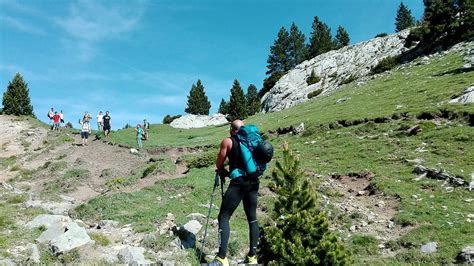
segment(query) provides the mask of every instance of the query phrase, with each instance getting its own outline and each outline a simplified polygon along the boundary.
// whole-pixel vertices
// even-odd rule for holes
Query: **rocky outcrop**
[[[210,116],[204,115],[195,115],[189,114],[176,119],[170,124],[171,127],[178,128],[186,129],[195,128],[201,128],[211,126],[215,126],[224,124],[228,123],[228,122],[224,115],[218,113]]]
[[[474,85],[472,85],[465,90],[462,95],[450,101],[450,103],[462,103],[460,104],[474,103]]]
[[[401,32],[383,37],[377,38],[320,55],[310,60],[305,61],[282,77],[269,92],[264,95],[262,99],[262,108],[264,112],[268,112],[279,111],[304,102],[308,100],[308,94],[317,90],[322,90],[321,96],[335,90],[348,81],[357,79],[367,75],[374,66],[375,66],[383,59],[390,56],[396,56],[407,50],[404,46],[405,40],[409,33],[409,29]],[[309,86],[306,81],[312,71],[322,80]]]

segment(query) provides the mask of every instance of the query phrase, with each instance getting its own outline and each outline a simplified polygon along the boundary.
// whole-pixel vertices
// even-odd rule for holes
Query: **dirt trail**
[[[81,140],[79,135],[64,132],[54,133],[44,128],[34,128],[29,121],[15,121],[16,117],[0,116],[0,136],[2,152],[0,157],[16,156],[15,166],[38,173],[37,178],[16,182],[15,186],[28,186],[33,197],[41,193],[47,184],[54,182],[58,182],[68,170],[81,169],[87,172],[87,177],[80,180],[75,186],[72,192],[62,194],[73,198],[76,203],[84,202],[103,193],[115,193],[105,186],[107,180],[118,177],[127,177],[132,175],[147,164],[152,156],[167,156],[175,163],[176,169],[175,173],[164,173],[157,171],[145,178],[137,180],[137,182],[120,190],[129,192],[139,190],[145,187],[153,185],[157,180],[183,177],[187,169],[185,164],[179,160],[182,155],[191,152],[184,148],[166,149],[155,149],[148,152],[143,150],[136,154],[132,154],[129,149],[114,145],[110,145],[100,140],[94,140],[94,136],[90,137],[88,146],[80,146]],[[9,180],[19,175],[19,171],[11,171],[12,165],[0,168],[0,182]],[[51,146],[54,140],[63,135],[71,137],[73,141],[67,141],[55,146]],[[22,147],[26,140],[31,143],[28,147]]]

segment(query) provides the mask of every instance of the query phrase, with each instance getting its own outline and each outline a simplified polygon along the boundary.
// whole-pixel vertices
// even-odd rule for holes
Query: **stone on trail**
[[[129,265],[151,265],[153,262],[149,260],[145,259],[144,254],[145,249],[141,247],[136,247],[128,246],[127,244],[127,246],[120,250],[117,256],[123,262]]]
[[[84,245],[93,242],[87,233],[85,228],[81,227],[75,223],[73,221],[67,225],[66,230],[64,233],[51,240],[49,243],[49,245],[54,255],[58,255],[73,249]]]
[[[131,148],[130,151],[131,154],[138,154],[139,153],[137,149]]]
[[[437,250],[437,243],[435,242],[430,242],[426,244],[420,247],[422,248],[420,249],[422,253],[430,254],[436,252]]]
[[[202,227],[201,223],[199,221],[195,220],[191,220],[183,226],[184,229],[193,234],[196,235]]]
[[[28,251],[29,255],[29,256],[27,260],[28,263],[40,263],[40,253],[38,248],[36,244],[29,243],[26,247]]]

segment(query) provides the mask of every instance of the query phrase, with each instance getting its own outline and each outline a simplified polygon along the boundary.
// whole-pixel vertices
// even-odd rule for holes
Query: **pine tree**
[[[273,45],[270,49],[270,54],[267,60],[268,65],[267,66],[268,72],[267,70],[266,74],[280,73],[284,73],[290,69],[289,64],[288,54],[289,48],[289,34],[287,30],[283,27],[281,27],[278,33],[278,36]]]
[[[197,115],[208,115],[211,105],[209,100],[205,93],[204,87],[202,84],[200,79],[198,79],[197,83],[192,85],[188,98],[187,107],[185,110],[186,113]]]
[[[229,102],[227,112],[228,110],[228,118],[231,122],[232,121],[236,119],[244,119],[248,116],[247,113],[247,108],[245,95],[243,90],[242,89],[238,80],[234,80],[233,85],[231,89],[231,94]]]
[[[398,8],[397,12],[395,25],[396,27],[396,32],[398,32],[403,30],[414,26],[416,21],[412,14],[410,9],[402,2],[401,2]]]
[[[2,101],[3,109],[3,113],[9,115],[25,115],[34,116],[29,94],[28,84],[24,82],[23,77],[17,72],[13,79],[8,85],[7,90],[4,92]]]
[[[308,55],[310,59],[318,55],[329,51],[334,49],[335,45],[331,35],[331,31],[328,25],[320,21],[319,17],[315,16],[312,26],[312,32],[310,38],[309,51]]]
[[[247,113],[249,116],[253,115],[259,111],[260,109],[260,101],[258,95],[257,89],[255,85],[251,84],[250,84],[247,90],[246,98],[247,108]]]
[[[308,179],[299,167],[299,161],[290,151],[286,142],[283,151],[283,161],[276,161],[276,168],[272,173],[271,189],[275,191],[277,195],[272,214],[272,218],[275,222],[263,227],[259,251],[259,260],[265,264],[294,265],[346,265],[352,262],[349,253],[334,234],[330,231],[327,217],[324,212],[318,210],[315,191]]]
[[[288,65],[289,69],[292,69],[299,64],[305,60],[307,56],[307,47],[305,43],[305,37],[303,33],[299,30],[295,23],[292,23],[290,30],[289,38],[288,53]]]
[[[337,35],[336,33],[335,39],[336,49],[339,49],[348,45],[349,45],[350,39],[348,32],[346,31],[344,27],[340,26],[339,26],[337,30]]]
[[[228,114],[228,103],[222,98],[219,106],[218,113],[223,114]]]

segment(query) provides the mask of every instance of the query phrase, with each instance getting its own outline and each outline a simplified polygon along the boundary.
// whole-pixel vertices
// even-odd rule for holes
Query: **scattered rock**
[[[144,255],[145,249],[141,247],[134,247],[127,245],[127,246],[120,250],[117,256],[123,262],[130,265],[151,265],[152,261],[145,259]]]
[[[351,99],[350,97],[344,97],[342,98],[341,98],[335,101],[337,102],[334,103],[339,104]]]
[[[31,131],[28,131],[27,134],[27,136],[31,136],[35,135],[35,132]]]
[[[93,242],[87,233],[85,228],[81,227],[74,222],[70,222],[67,226],[64,233],[51,240],[48,244],[52,251],[56,255],[61,254],[68,251],[86,244]]]
[[[437,251],[437,243],[435,242],[430,242],[422,246],[421,247],[420,251],[423,253],[429,254],[433,253]]]
[[[460,104],[474,103],[474,85],[472,85],[465,90],[462,95],[450,101],[450,103],[462,103]]]
[[[29,243],[26,247],[28,251],[29,256],[27,260],[30,263],[40,263],[40,253],[38,248],[36,244]],[[0,264],[1,266],[1,262]]]
[[[43,214],[36,217],[31,221],[26,224],[26,227],[31,228],[29,229],[36,228],[42,226],[46,226],[46,228],[50,228],[53,226],[61,225],[62,226],[67,224],[72,221],[69,217],[61,215],[55,215]]]
[[[222,125],[228,123],[227,119],[226,119],[225,115],[218,113],[210,116],[204,115],[194,115],[190,114],[182,116],[176,119],[171,122],[170,126],[176,128],[188,129],[193,128],[201,128],[205,127]]]
[[[474,263],[474,246],[468,246],[464,248],[463,248],[461,252],[458,254],[457,258],[457,262],[461,264],[467,263],[465,264],[470,264]]]
[[[186,216],[186,217],[191,219],[194,220],[201,220],[206,219],[207,216],[203,214],[199,213],[192,213]]]
[[[102,229],[117,228],[119,226],[119,222],[118,221],[108,220],[102,220],[98,222],[97,229]]]
[[[302,133],[305,129],[305,127],[304,123],[302,123],[297,127],[295,128],[293,132],[294,134],[298,134]]]
[[[199,221],[195,220],[191,220],[183,226],[184,229],[191,233],[195,235],[197,235],[197,234],[202,227],[201,223]]]
[[[138,154],[139,153],[137,149],[131,148],[130,151],[131,154]]]
[[[411,136],[416,135],[421,131],[421,127],[419,125],[415,125],[411,127],[406,131],[406,132],[408,136]]]
[[[365,195],[367,191],[362,190],[357,192],[357,196],[361,196]]]
[[[418,174],[426,174],[426,176],[431,178],[450,181],[449,182],[452,184],[457,186],[461,186],[466,184],[466,183],[463,178],[459,177],[455,177],[450,175],[442,170],[431,169],[423,166],[421,165],[416,165],[414,169],[414,172]]]

